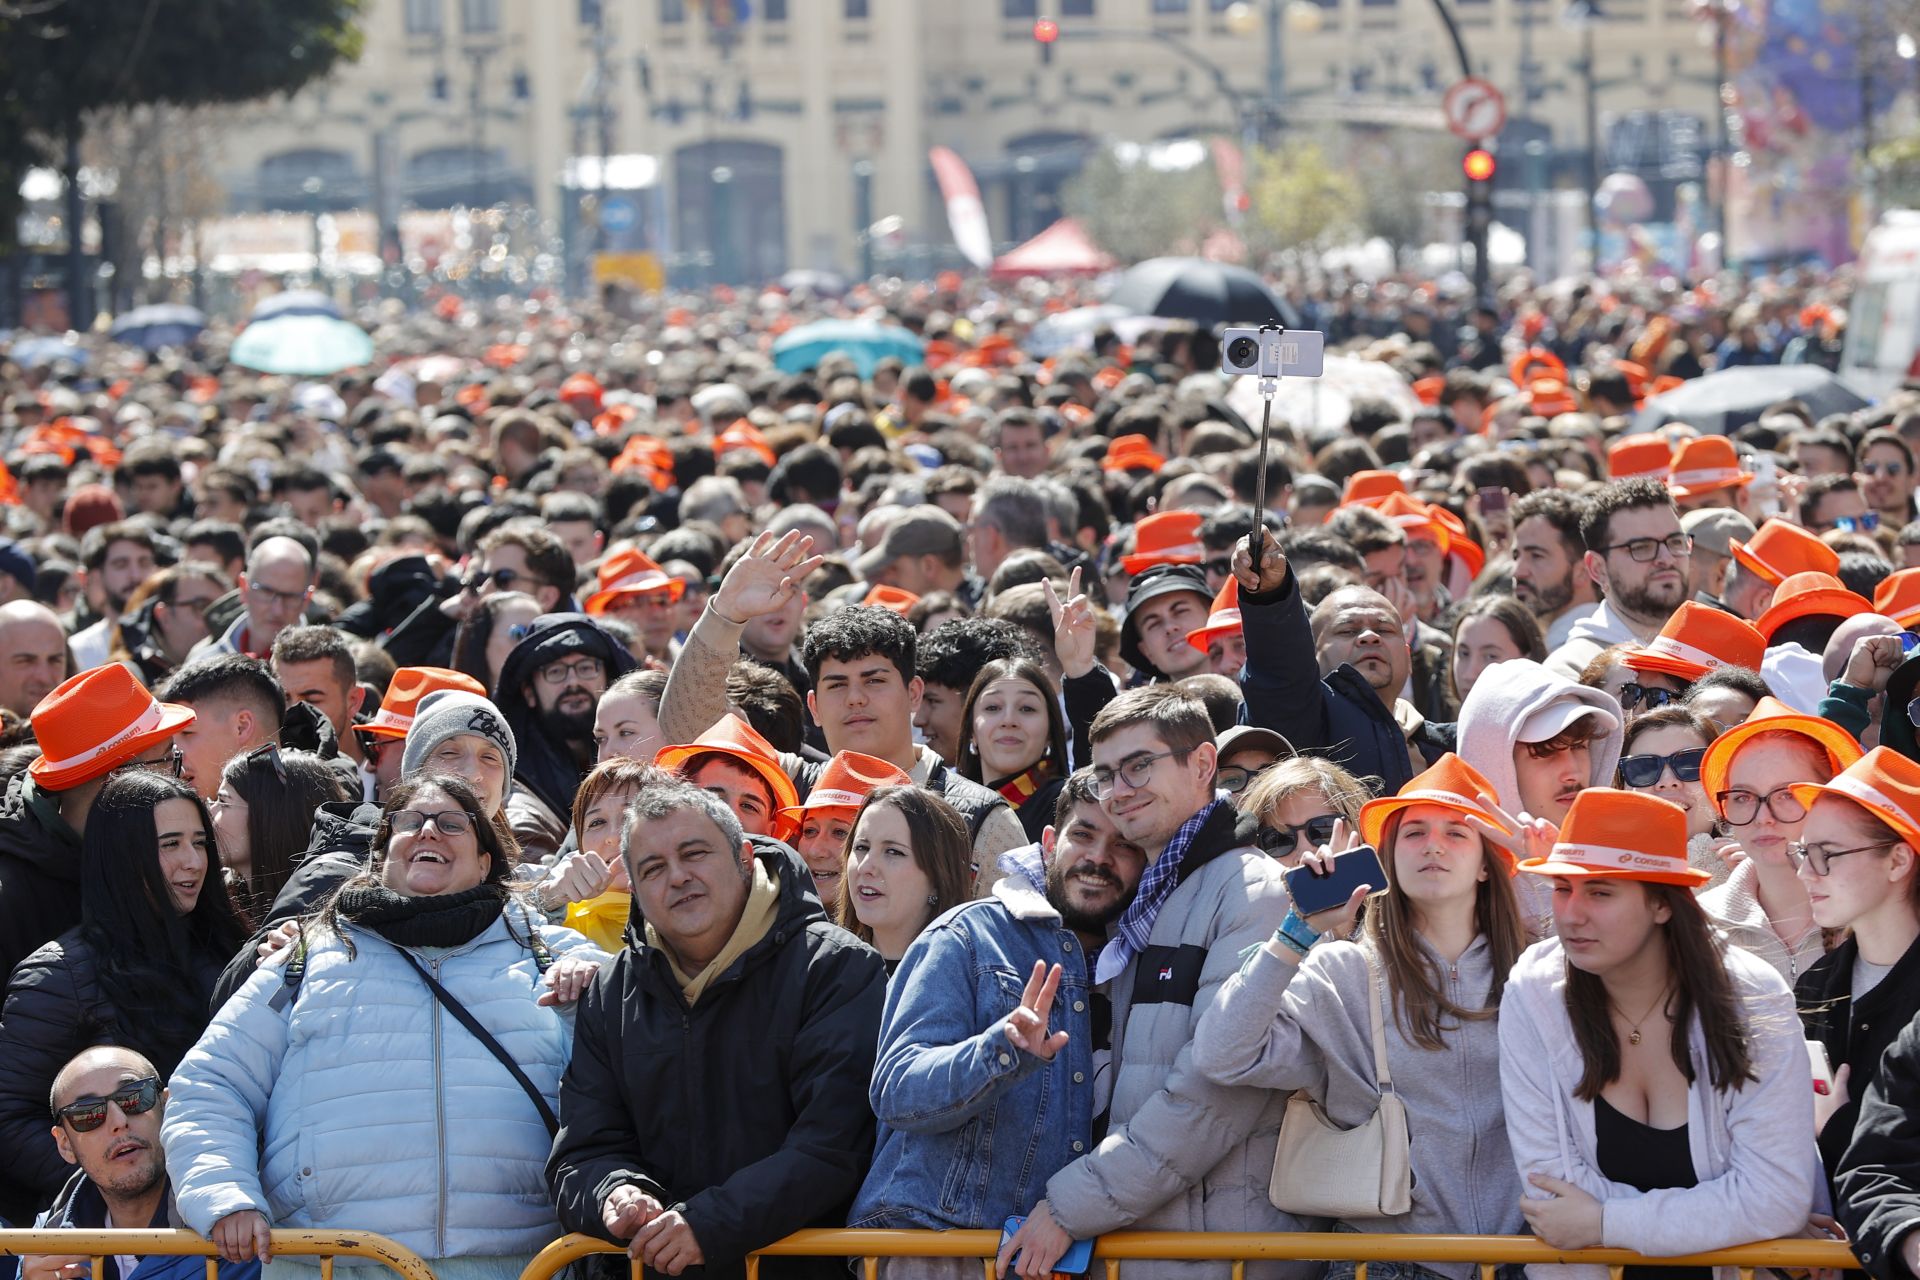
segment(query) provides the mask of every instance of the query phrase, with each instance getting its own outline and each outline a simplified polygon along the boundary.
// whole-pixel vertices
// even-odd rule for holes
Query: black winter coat
[[[880,955],[826,920],[804,864],[794,854],[762,846],[759,860],[779,879],[781,894],[774,927],[688,1007],[663,955],[631,930],[627,947],[602,969],[578,1007],[572,1059],[560,1087],[560,1129],[546,1173],[563,1227],[608,1240],[600,1205],[617,1186],[634,1184],[684,1215],[706,1255],[706,1266],[688,1276],[741,1277],[744,1255],[804,1227],[841,1227],[870,1162],[876,1129],[867,1099],[885,993],[885,973]],[[826,1259],[768,1261],[762,1274],[844,1280],[844,1263]]]
[[[1850,937],[1800,975],[1794,990],[1807,1038],[1821,1041],[1836,1072],[1844,1065],[1850,1066],[1849,1102],[1837,1109],[1822,1131],[1818,1144],[1829,1178],[1833,1179],[1859,1120],[1861,1101],[1880,1071],[1884,1053],[1920,1011],[1920,941],[1910,946],[1886,976],[1856,1003],[1849,994],[1858,950],[1857,942]]]
[[[53,795],[38,792],[24,772],[10,780],[0,802],[0,982],[32,952],[80,923],[79,838],[59,817]]]
[[[1903,1239],[1920,1225],[1920,1020],[1902,1028],[1882,1060],[1874,1083],[1864,1091],[1852,1140],[1841,1161],[1834,1180],[1837,1189],[1835,1214],[1846,1230],[1859,1260],[1877,1280],[1911,1280],[1899,1254]],[[1881,985],[1895,980],[1891,973]]]

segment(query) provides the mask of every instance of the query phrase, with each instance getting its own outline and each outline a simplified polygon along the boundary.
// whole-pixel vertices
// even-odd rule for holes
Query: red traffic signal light
[[[1482,148],[1474,148],[1466,153],[1462,161],[1463,172],[1469,180],[1477,182],[1489,181],[1495,176],[1497,165],[1496,159],[1492,153]]]
[[[1038,42],[1044,45],[1050,45],[1057,40],[1059,33],[1058,23],[1051,19],[1041,18],[1034,23],[1033,30],[1033,38]]]

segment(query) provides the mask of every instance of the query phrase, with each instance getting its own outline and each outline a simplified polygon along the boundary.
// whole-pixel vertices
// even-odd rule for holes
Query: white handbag
[[[1405,1109],[1393,1087],[1386,1052],[1380,984],[1372,955],[1367,955],[1370,1028],[1379,1098],[1374,1116],[1353,1129],[1341,1129],[1330,1121],[1321,1106],[1302,1089],[1289,1097],[1278,1140],[1268,1196],[1275,1207],[1297,1216],[1342,1219],[1369,1219],[1398,1216],[1411,1209],[1410,1139]]]

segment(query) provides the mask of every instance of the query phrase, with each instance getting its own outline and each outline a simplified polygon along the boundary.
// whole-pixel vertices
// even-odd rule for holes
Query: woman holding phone
[[[1449,753],[1391,797],[1371,801],[1360,810],[1359,836],[1376,849],[1386,883],[1358,887],[1341,906],[1302,918],[1295,912],[1225,985],[1195,1034],[1195,1065],[1218,1083],[1306,1091],[1332,1124],[1346,1130],[1367,1123],[1381,1107],[1384,1077],[1375,1058],[1370,1005],[1377,1001],[1384,1026],[1384,1065],[1406,1114],[1411,1166],[1410,1207],[1403,1213],[1336,1221],[1335,1230],[1396,1233],[1517,1233],[1519,1181],[1505,1155],[1496,1023],[1507,973],[1525,946],[1525,933],[1510,882],[1514,858],[1489,832],[1511,839],[1515,824],[1491,803],[1488,779]],[[1370,1264],[1370,1277],[1466,1280],[1478,1270],[1470,1264]],[[1306,874],[1338,873],[1337,856],[1358,844],[1342,821],[1331,844],[1301,858]],[[1336,1279],[1353,1275],[1353,1263],[1335,1263],[1328,1274]],[[1368,902],[1365,924],[1353,926],[1363,898]]]

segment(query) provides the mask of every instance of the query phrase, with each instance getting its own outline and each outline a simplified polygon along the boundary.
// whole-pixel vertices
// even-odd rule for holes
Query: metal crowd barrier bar
[[[206,1280],[217,1280],[218,1248],[192,1231],[159,1229],[0,1229],[0,1256],[89,1255],[92,1259],[92,1280],[103,1280],[105,1257],[117,1255],[157,1255],[206,1256]],[[425,1261],[386,1236],[358,1231],[273,1230],[271,1236],[273,1256],[320,1256],[319,1280],[333,1280],[335,1256],[362,1258],[380,1263],[407,1280],[436,1280],[433,1272]]]
[[[1367,1263],[1399,1261],[1477,1264],[1481,1280],[1492,1280],[1501,1264],[1552,1263],[1605,1265],[1612,1280],[1621,1280],[1626,1265],[1736,1267],[1741,1280],[1753,1280],[1759,1268],[1861,1270],[1861,1265],[1844,1242],[1782,1238],[1702,1254],[1653,1259],[1622,1249],[1561,1250],[1530,1236],[1420,1235],[1356,1233],[1269,1233],[1121,1232],[1098,1239],[1093,1256],[1104,1262],[1107,1280],[1118,1280],[1121,1261],[1224,1261],[1232,1263],[1232,1280],[1244,1280],[1245,1263],[1258,1260],[1338,1260],[1356,1262],[1356,1280],[1366,1280]],[[992,1280],[992,1265],[999,1246],[999,1232],[953,1231],[802,1230],[748,1257],[746,1280],[758,1280],[761,1257],[856,1257],[862,1259],[864,1280],[877,1280],[879,1258],[983,1258],[985,1280]],[[549,1280],[564,1266],[590,1254],[623,1252],[619,1246],[575,1233],[548,1245],[523,1272],[520,1280]],[[634,1263],[633,1280],[642,1280],[638,1263]]]

